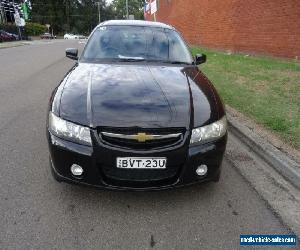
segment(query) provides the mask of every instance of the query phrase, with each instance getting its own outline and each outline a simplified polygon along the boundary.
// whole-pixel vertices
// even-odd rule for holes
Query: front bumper
[[[222,161],[226,146],[227,139],[227,135],[217,141],[197,146],[190,147],[187,145],[174,149],[152,152],[132,152],[104,147],[98,145],[97,148],[81,145],[58,138],[47,132],[50,152],[50,160],[52,172],[57,180],[71,183],[80,184],[106,189],[117,190],[133,190],[137,191],[152,190],[160,190],[190,185],[196,183],[215,180],[220,175]],[[138,156],[149,157],[167,157],[170,167],[174,168],[174,173],[165,177],[166,172],[162,173],[161,179],[157,174],[159,170],[143,170],[146,171],[156,171],[155,175],[148,178],[142,178],[143,173],[148,174],[149,172],[137,172],[142,170],[134,170],[135,172],[130,172],[136,177],[133,180],[120,177],[119,173],[115,171],[115,176],[106,171],[110,168],[114,171],[115,167],[115,160],[117,156],[126,157],[134,157]],[[84,169],[84,173],[80,178],[73,176],[70,170],[71,164],[78,164]],[[198,176],[195,169],[202,164],[208,165],[208,173],[204,176]],[[133,171],[123,169],[121,171]],[[141,179],[138,179],[140,175]]]

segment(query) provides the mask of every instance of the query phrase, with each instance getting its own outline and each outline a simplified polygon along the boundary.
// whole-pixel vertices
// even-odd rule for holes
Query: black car
[[[142,21],[107,21],[97,26],[92,33],[79,59],[77,59],[78,49],[66,49],[66,56],[78,61],[54,91],[50,100],[47,131],[50,153],[50,164],[55,180],[89,185],[101,188],[135,190],[155,190],[182,186],[205,181],[219,181],[221,166],[227,140],[227,124],[223,104],[213,85],[196,66],[206,61],[206,55],[191,56],[188,48],[178,32],[172,27],[161,23]]]

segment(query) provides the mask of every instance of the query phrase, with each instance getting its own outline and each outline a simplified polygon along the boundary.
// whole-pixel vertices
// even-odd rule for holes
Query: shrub
[[[25,33],[29,36],[37,36],[45,32],[46,32],[47,28],[46,26],[38,23],[35,23],[27,22],[24,28],[25,29]]]
[[[4,24],[0,24],[0,30],[5,30],[7,32],[11,33],[18,34],[18,30],[16,25],[8,23]]]
[[[44,25],[37,23],[35,23],[27,22],[25,26],[20,28],[23,35],[25,34],[27,36],[37,36],[47,31],[47,27]],[[16,25],[15,24],[7,23],[5,24],[0,24],[0,29],[11,33],[18,34],[18,29]]]

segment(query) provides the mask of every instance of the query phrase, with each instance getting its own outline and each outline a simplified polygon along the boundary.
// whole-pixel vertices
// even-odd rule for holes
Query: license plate
[[[151,158],[131,157],[118,157],[117,160],[117,168],[130,169],[165,169],[166,167],[167,159],[165,158]]]

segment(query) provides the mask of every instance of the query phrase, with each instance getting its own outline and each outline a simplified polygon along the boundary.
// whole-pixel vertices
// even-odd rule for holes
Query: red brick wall
[[[172,25],[179,30],[190,44],[221,49],[227,49],[235,51],[240,51],[248,53],[258,53],[286,57],[300,57],[300,0],[197,0],[159,0],[159,9],[156,16],[158,21],[164,22]],[[153,16],[148,16],[148,19],[153,20]]]

